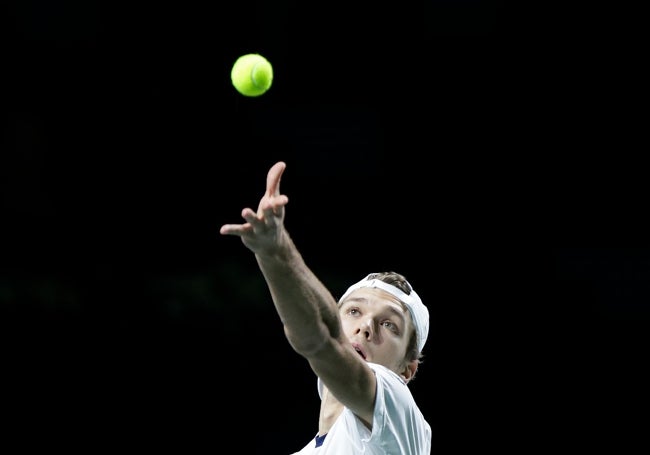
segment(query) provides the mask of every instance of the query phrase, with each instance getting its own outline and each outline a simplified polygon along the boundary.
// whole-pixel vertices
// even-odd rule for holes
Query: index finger
[[[280,196],[280,183],[281,177],[286,167],[286,163],[282,161],[279,161],[272,166],[269,170],[267,174],[267,178],[266,189],[267,195],[272,196]]]

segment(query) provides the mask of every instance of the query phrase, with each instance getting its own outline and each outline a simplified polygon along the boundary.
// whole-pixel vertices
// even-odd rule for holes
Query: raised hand
[[[271,251],[279,245],[284,235],[284,228],[285,206],[288,202],[288,196],[280,194],[280,181],[287,164],[281,161],[274,164],[269,170],[267,174],[266,191],[260,201],[256,212],[249,208],[244,208],[241,214],[246,222],[242,224],[224,224],[219,231],[223,235],[232,235],[239,236],[246,247],[255,253],[260,254]]]

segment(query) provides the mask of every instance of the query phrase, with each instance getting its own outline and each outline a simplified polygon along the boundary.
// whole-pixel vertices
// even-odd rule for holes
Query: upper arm
[[[370,425],[372,425],[374,410],[377,382],[375,373],[353,348],[347,340],[332,338],[318,350],[307,357],[312,369],[328,389],[343,405],[347,407],[356,415]]]

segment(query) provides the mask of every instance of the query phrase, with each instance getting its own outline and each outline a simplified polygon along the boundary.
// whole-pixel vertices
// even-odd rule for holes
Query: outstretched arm
[[[298,352],[306,356],[323,343],[323,335],[338,337],[340,333],[340,324],[334,298],[306,265],[284,226],[285,208],[289,197],[280,193],[280,181],[287,164],[283,162],[276,162],[267,173],[266,191],[260,201],[256,212],[249,208],[242,209],[243,224],[226,224],[221,227],[220,234],[239,236],[246,247],[253,252],[269,288],[278,313],[284,325],[286,335],[293,348]]]
[[[243,224],[227,224],[221,227],[221,234],[239,236],[246,247],[253,251],[271,294],[274,304],[283,324],[286,337],[295,351],[306,357],[315,373],[320,377],[331,392],[345,405],[366,421],[371,422],[376,384],[373,372],[355,351],[342,332],[337,303],[333,296],[307,266],[284,226],[285,208],[288,198],[280,193],[280,181],[287,164],[283,162],[278,162],[271,167],[267,175],[266,191],[260,201],[257,211],[247,208],[242,211]]]

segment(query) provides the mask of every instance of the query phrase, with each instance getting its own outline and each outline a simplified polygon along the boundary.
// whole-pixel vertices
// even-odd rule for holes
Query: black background
[[[309,265],[336,296],[370,271],[395,270],[405,274],[430,308],[433,321],[424,363],[411,387],[433,429],[434,454],[452,454],[484,449],[530,451],[541,447],[621,448],[636,432],[648,319],[648,250],[644,246],[643,199],[646,185],[636,160],[598,155],[583,139],[607,146],[617,137],[613,129],[595,126],[597,104],[580,89],[568,53],[558,55],[557,67],[542,64],[522,18],[513,29],[499,1],[400,2],[392,5],[336,1],[324,3],[282,2],[211,3],[42,1],[10,2],[5,17],[5,94],[0,172],[2,193],[0,274],[5,392],[10,429],[23,443],[70,449],[134,448],[197,451],[285,454],[300,449],[317,430],[318,400],[314,375],[287,343],[254,259],[236,238],[219,236],[220,225],[239,221],[242,207],[255,207],[264,190],[266,170],[279,159],[288,163],[281,189],[290,197],[286,223]],[[230,68],[238,56],[252,51],[266,56],[274,66],[274,84],[263,97],[245,98],[230,83]]]

